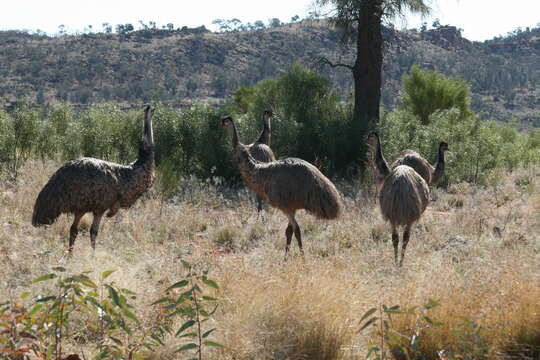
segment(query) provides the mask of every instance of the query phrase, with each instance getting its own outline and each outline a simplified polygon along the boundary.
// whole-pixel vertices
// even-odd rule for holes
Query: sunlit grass
[[[156,320],[148,304],[162,295],[165,288],[183,275],[180,259],[207,267],[221,287],[219,311],[214,315],[215,337],[227,347],[213,351],[211,359],[359,359],[365,357],[367,345],[377,339],[372,330],[358,333],[360,317],[367,309],[380,305],[421,306],[430,298],[439,300],[441,305],[431,310],[429,316],[444,323],[439,327],[422,331],[418,343],[426,359],[437,359],[436,351],[459,351],[460,330],[466,317],[475,323],[487,352],[485,359],[533,356],[527,345],[538,344],[540,324],[540,217],[540,168],[522,169],[510,175],[502,175],[484,188],[463,184],[453,185],[448,192],[435,189],[432,203],[413,231],[403,269],[394,268],[389,226],[383,222],[374,199],[345,198],[346,210],[340,220],[328,222],[317,220],[302,212],[298,218],[303,234],[306,257],[302,260],[294,243],[289,261],[284,260],[286,218],[271,208],[258,218],[255,205],[244,191],[222,194],[214,187],[190,181],[190,190],[161,207],[161,198],[152,191],[133,207],[102,223],[95,253],[91,250],[87,227],[80,232],[72,260],[64,257],[71,218],[65,215],[49,228],[33,228],[30,224],[34,198],[55,169],[55,164],[34,162],[26,165],[18,184],[0,184],[0,263],[5,270],[0,274],[1,299],[16,297],[31,284],[31,280],[60,264],[72,273],[90,270],[96,275],[107,269],[119,269],[110,278],[122,286],[138,292],[137,306],[148,323]],[[394,327],[405,334],[413,328],[415,318],[397,317]],[[175,359],[172,339],[152,359]],[[358,189],[347,189],[350,194],[367,193],[355,185]],[[91,344],[84,344],[86,356],[91,356]]]

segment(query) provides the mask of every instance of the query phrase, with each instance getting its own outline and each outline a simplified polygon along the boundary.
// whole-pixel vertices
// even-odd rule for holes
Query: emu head
[[[232,126],[233,120],[231,116],[224,116],[220,121],[220,127],[223,128],[231,128]]]
[[[145,151],[151,151],[154,145],[153,130],[152,123],[152,119],[154,112],[154,108],[147,104],[148,105],[144,105],[144,129],[142,142],[142,146]]]
[[[230,135],[232,139],[233,148],[235,148],[238,143],[239,145],[238,135],[237,137],[236,129],[231,116],[224,116],[220,121],[220,127],[228,129]]]
[[[442,151],[447,151],[448,149],[448,143],[447,143],[443,141],[441,143],[440,141],[439,149]]]
[[[273,111],[271,110],[264,110],[263,115],[265,119],[268,119],[272,117],[273,115]]]

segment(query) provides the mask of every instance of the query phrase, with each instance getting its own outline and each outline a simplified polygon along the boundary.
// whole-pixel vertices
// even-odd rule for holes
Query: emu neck
[[[443,175],[445,166],[444,151],[441,147],[439,147],[438,154],[438,158],[433,175],[432,182],[434,183],[438,181],[442,176]]]
[[[269,146],[270,146],[271,138],[271,129],[270,120],[267,116],[263,116],[263,129],[257,141],[257,142],[265,144]]]
[[[387,163],[385,159],[383,154],[381,145],[379,140],[377,138],[376,155],[376,165],[377,169],[380,174],[380,175],[385,177],[389,175],[390,171]]]
[[[133,167],[142,167],[148,170],[152,170],[154,167],[154,146],[151,146],[149,149],[145,146],[143,140],[139,145],[139,150],[138,159],[133,163]]]
[[[229,131],[232,141],[233,150],[236,150],[237,145],[239,145],[240,144],[236,127],[235,123],[232,120],[231,122],[232,126],[228,127]]]

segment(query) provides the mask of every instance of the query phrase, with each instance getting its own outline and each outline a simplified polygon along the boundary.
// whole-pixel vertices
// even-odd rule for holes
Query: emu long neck
[[[269,146],[270,146],[271,138],[271,130],[270,117],[267,115],[263,115],[263,129],[257,141],[258,142],[265,144]]]
[[[258,179],[258,167],[260,166],[256,160],[252,157],[248,150],[246,146],[239,141],[237,132],[236,127],[233,121],[231,121],[233,125],[229,127],[233,145],[234,155],[235,159],[238,164],[239,169],[242,177],[248,187],[256,193],[261,194],[260,182]]]
[[[385,159],[383,154],[382,149],[379,138],[377,138],[376,151],[376,156],[375,163],[376,169],[379,174],[380,177],[386,177],[390,172],[388,165]]]
[[[149,109],[145,111],[144,121],[143,134],[142,140],[139,145],[139,153],[138,158],[134,165],[148,167],[148,170],[153,170],[154,164],[154,142],[153,133],[152,116]]]
[[[439,147],[438,154],[438,158],[432,178],[432,183],[435,183],[440,180],[444,173],[445,166],[444,151],[441,147]]]
[[[235,123],[231,119],[231,122],[232,126],[228,127],[229,131],[232,141],[233,150],[236,150],[237,145],[239,145],[240,144],[236,127]]]

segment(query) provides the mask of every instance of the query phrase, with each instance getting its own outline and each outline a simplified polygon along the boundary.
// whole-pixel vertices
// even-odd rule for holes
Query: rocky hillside
[[[89,34],[54,37],[11,31],[0,32],[0,103],[8,104],[16,99],[25,98],[40,104],[64,100],[81,104],[110,101],[128,104],[150,99],[159,99],[169,104],[181,106],[197,101],[221,102],[240,85],[251,85],[266,77],[274,75],[295,61],[316,68],[331,79],[340,95],[347,97],[351,90],[351,77],[347,70],[330,68],[321,64],[318,59],[323,56],[333,60],[352,61],[353,51],[338,45],[339,34],[321,21],[304,21],[261,30],[220,33],[212,33],[203,28],[174,30],[149,29],[120,34]],[[388,108],[398,105],[401,77],[414,64],[452,75],[458,75],[470,82],[473,95],[473,108],[487,118],[494,118],[506,121],[514,117],[540,127],[540,28],[519,32],[483,43],[471,42],[461,36],[459,30],[451,26],[440,26],[432,30],[399,32],[386,29],[385,34],[388,40],[385,53],[383,101]]]

